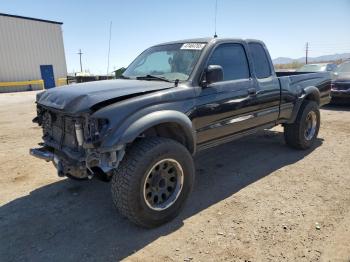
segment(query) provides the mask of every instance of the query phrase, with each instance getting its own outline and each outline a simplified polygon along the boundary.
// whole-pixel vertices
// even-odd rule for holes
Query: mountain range
[[[320,56],[316,57],[308,57],[308,62],[314,63],[326,61],[333,61],[341,59],[345,60],[346,59],[350,59],[350,53],[344,53],[340,54],[337,54]],[[273,63],[276,64],[287,64],[292,63],[296,61],[302,63],[306,62],[305,61],[305,57],[298,58],[296,59],[285,57],[280,57],[273,59]]]

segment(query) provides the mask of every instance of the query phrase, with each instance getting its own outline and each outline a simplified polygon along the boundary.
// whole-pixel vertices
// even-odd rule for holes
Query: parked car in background
[[[335,102],[341,100],[345,100],[350,101],[350,60],[339,65],[333,74],[333,79],[332,83],[331,92],[332,102]]]
[[[337,67],[337,65],[332,63],[321,63],[317,64],[306,64],[300,68],[295,71],[297,72],[330,72],[334,71]]]

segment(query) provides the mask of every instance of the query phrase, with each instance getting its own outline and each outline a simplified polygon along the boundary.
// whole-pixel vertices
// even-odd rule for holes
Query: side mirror
[[[213,83],[223,81],[224,77],[224,75],[223,68],[219,65],[209,65],[207,69],[205,71],[205,81],[203,81],[203,84],[206,86]]]

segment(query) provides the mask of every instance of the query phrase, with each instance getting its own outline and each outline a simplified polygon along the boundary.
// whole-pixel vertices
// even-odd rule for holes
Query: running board
[[[261,130],[268,129],[272,128],[273,127],[277,125],[275,123],[271,123],[256,128],[245,131],[228,136],[223,137],[218,139],[215,139],[211,141],[201,144],[197,145],[197,152],[215,147],[219,145],[233,141],[246,136],[254,134]]]

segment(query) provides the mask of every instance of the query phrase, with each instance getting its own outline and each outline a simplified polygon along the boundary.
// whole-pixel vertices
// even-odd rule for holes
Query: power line
[[[350,45],[346,46],[316,46],[312,44],[312,48],[317,49],[331,49],[329,48],[336,49],[336,48],[343,49],[349,49],[350,47]]]
[[[333,44],[321,45],[313,44],[313,46],[318,48],[333,47],[350,47],[350,44]]]
[[[349,50],[350,48],[350,47],[316,47],[312,45],[310,49],[311,51],[311,49],[314,50],[322,51],[323,50]]]
[[[335,53],[339,54],[340,53],[349,53],[350,51],[350,44],[345,46],[340,46],[340,44],[338,43],[331,43],[323,45],[324,46],[315,44],[314,43],[310,44],[310,42],[306,42],[305,47],[305,63],[307,64],[309,59],[310,53],[314,54],[315,56],[315,53],[319,55],[328,55],[331,53]]]
[[[316,49],[312,48],[311,50],[309,47],[309,53],[310,51],[317,52],[349,52],[350,50],[350,48],[346,49],[333,49],[335,48],[329,49]]]
[[[350,45],[350,42],[335,42],[337,43],[333,42],[313,42],[314,45]]]

